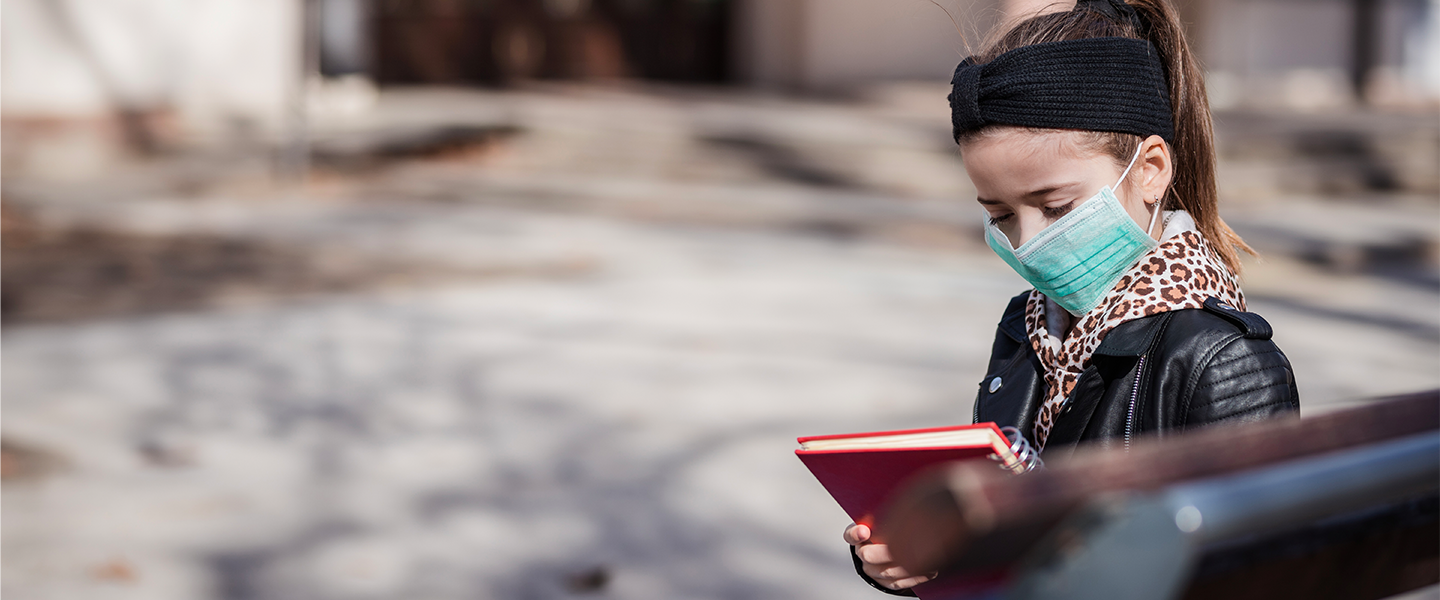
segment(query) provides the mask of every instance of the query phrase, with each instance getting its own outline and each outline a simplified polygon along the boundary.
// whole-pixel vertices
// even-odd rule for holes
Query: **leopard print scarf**
[[[1137,261],[1096,308],[1079,317],[1063,339],[1049,331],[1063,331],[1074,317],[1038,291],[1031,291],[1026,308],[1026,325],[1029,339],[1045,370],[1046,400],[1039,409],[1033,432],[1037,447],[1043,448],[1054,422],[1096,349],[1111,329],[1124,322],[1166,311],[1201,307],[1208,297],[1214,296],[1244,311],[1245,302],[1236,277],[1209,248],[1188,214],[1183,211],[1167,212],[1162,243]]]

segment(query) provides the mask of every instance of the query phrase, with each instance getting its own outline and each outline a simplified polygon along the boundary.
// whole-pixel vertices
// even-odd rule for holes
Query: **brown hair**
[[[1096,11],[1084,8],[1038,15],[1022,21],[989,43],[974,57],[977,64],[989,63],[1003,53],[1033,44],[1100,37],[1120,37],[1148,40],[1157,49],[1168,82],[1174,128],[1173,152],[1174,176],[1157,210],[1167,206],[1177,206],[1192,215],[1200,232],[1225,264],[1235,273],[1240,273],[1239,251],[1256,254],[1219,216],[1212,118],[1201,69],[1187,41],[1177,13],[1167,0],[1125,0],[1139,16],[1143,27],[1124,19],[1118,21]],[[1082,132],[1081,142],[1088,148],[1109,154],[1121,165],[1126,164],[1142,140],[1136,135],[1108,132]],[[961,136],[960,143],[984,136],[992,126]]]

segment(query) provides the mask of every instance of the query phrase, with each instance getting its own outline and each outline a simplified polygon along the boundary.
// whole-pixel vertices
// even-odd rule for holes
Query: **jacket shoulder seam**
[[[1268,355],[1271,354],[1283,354],[1278,348],[1250,354],[1248,354],[1242,357],[1230,359],[1208,365],[1212,368],[1246,360],[1250,358]]]
[[[1210,362],[1220,351],[1244,337],[1237,331],[1227,334],[1203,353],[1192,369],[1189,380],[1186,384],[1186,389],[1183,395],[1178,425],[1180,429],[1187,427],[1194,393],[1197,388],[1201,373],[1210,366]]]
[[[1288,385],[1288,381],[1282,382],[1273,382],[1269,384],[1228,395],[1214,400],[1216,403],[1220,402],[1251,393],[1275,387]]]
[[[1223,383],[1241,378],[1246,376],[1277,369],[1282,370],[1286,370],[1284,366],[1278,365],[1271,365],[1235,374],[1223,379],[1212,381],[1196,387],[1196,391],[1198,391]],[[1217,401],[1229,398],[1227,397],[1215,400]]]
[[[1291,402],[1271,402],[1252,407],[1246,409],[1208,422],[1206,426],[1240,418],[1252,413],[1257,412],[1273,405],[1283,404],[1289,406]],[[1274,387],[1286,384],[1274,384],[1265,388]]]

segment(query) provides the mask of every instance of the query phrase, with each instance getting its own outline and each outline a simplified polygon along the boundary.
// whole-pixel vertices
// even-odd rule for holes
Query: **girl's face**
[[[1172,176],[1169,150],[1160,137],[1152,136],[1141,143],[1140,154],[1123,183],[1115,185],[1125,167],[1105,152],[1087,150],[1077,138],[1079,133],[1038,131],[1019,127],[1004,127],[961,145],[962,159],[977,192],[977,199],[992,220],[1017,248],[1055,221],[1098,193],[1103,186],[1112,185],[1121,204],[1142,230],[1151,225],[1152,205],[1164,194]],[[1150,234],[1158,239],[1162,229],[1158,225]]]

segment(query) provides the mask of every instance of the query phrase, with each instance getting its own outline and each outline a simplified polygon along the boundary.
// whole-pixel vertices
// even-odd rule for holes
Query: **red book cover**
[[[796,454],[854,522],[873,525],[874,512],[881,506],[889,494],[897,490],[906,479],[932,466],[951,461],[981,459],[1007,451],[1005,437],[994,423],[920,429],[803,437],[796,440],[802,444],[819,440],[849,439],[976,429],[990,429],[994,435],[988,444],[972,446],[950,446],[907,448],[876,448],[821,450],[796,449]]]
[[[993,432],[988,443],[978,445],[895,448],[861,448],[814,450],[798,449],[795,453],[854,522],[873,525],[875,512],[883,506],[890,494],[897,492],[908,479],[922,471],[943,463],[962,460],[987,460],[991,454],[1009,455],[1009,449],[1005,437],[993,422],[969,425],[920,429],[803,437],[796,440],[803,444],[812,441],[940,432],[973,429],[988,429]],[[942,575],[935,580],[915,587],[915,592],[923,598],[934,599],[975,597],[994,590],[1005,580],[1005,570],[983,573]]]

